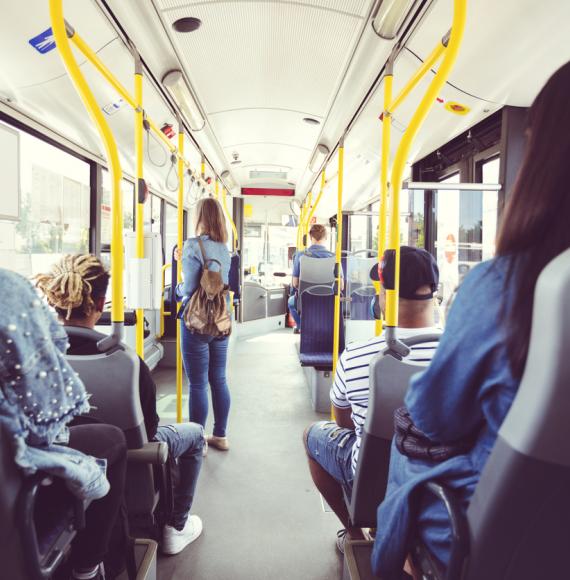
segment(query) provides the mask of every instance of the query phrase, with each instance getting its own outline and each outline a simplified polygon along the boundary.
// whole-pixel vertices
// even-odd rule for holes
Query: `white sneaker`
[[[207,456],[208,450],[208,441],[206,440],[205,439],[204,444],[202,451],[202,456],[205,457]]]
[[[170,555],[174,555],[180,552],[201,535],[203,528],[202,520],[197,515],[190,515],[183,529],[179,531],[174,527],[166,525],[163,532],[163,536],[162,549],[163,553]]]

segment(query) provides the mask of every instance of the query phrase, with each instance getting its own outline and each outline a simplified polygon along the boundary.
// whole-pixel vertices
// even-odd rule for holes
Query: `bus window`
[[[441,295],[443,299],[443,307],[465,276],[476,264],[493,256],[495,252],[495,241],[497,225],[498,191],[461,190],[459,173],[455,173],[440,182],[448,184],[458,184],[458,190],[439,190],[435,193],[436,237],[436,253],[440,274]],[[498,159],[487,162],[488,168],[483,167],[484,183],[498,183]]]
[[[161,200],[158,196],[151,194],[144,205],[144,227],[145,231],[149,231],[155,233],[161,233]]]
[[[89,164],[27,133],[0,123],[0,130],[10,131],[19,141],[19,169],[20,191],[18,215],[0,217],[0,266],[18,272],[27,277],[47,270],[65,253],[89,252],[90,202],[90,168]],[[17,195],[15,191],[3,193],[13,197]]]
[[[167,263],[170,263],[174,247],[178,244],[178,210],[175,206],[165,201],[165,227],[164,244],[165,258]],[[187,220],[187,211],[184,211],[184,219]],[[195,235],[192,231],[191,238]],[[186,231],[184,231],[184,236],[186,236]]]
[[[101,244],[104,246],[111,244],[111,230],[112,226],[111,217],[111,181],[108,171],[104,170],[102,180],[101,220]],[[134,184],[124,178],[121,183],[123,210],[123,231],[133,231],[134,227]]]

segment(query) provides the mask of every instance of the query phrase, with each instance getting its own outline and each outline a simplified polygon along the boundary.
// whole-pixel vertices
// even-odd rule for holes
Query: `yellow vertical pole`
[[[314,204],[312,206],[308,216],[307,220],[309,224],[316,210],[323,195],[326,183],[326,167],[322,172],[321,177],[321,181],[319,193],[316,199]]]
[[[391,56],[387,65],[386,75],[384,79],[384,109],[382,123],[381,175],[381,192],[379,212],[378,233],[378,262],[380,263],[386,248],[386,241],[387,211],[389,183],[388,179],[391,136],[391,114],[387,111],[392,99],[393,75],[393,62]],[[383,320],[377,320],[375,329],[377,337],[381,334],[383,325]]]
[[[454,13],[449,42],[443,54],[443,59],[438,69],[411,120],[400,142],[393,164],[391,184],[391,216],[390,237],[388,248],[395,251],[395,273],[394,288],[386,291],[386,329],[388,345],[396,341],[395,330],[398,324],[398,301],[400,262],[400,250],[399,198],[406,161],[413,141],[422,124],[427,116],[450,73],[457,56],[465,28],[467,0],[454,0]]]
[[[205,180],[205,159],[203,156],[201,159],[201,177],[204,182]]]
[[[112,333],[110,340],[118,341],[122,339],[124,327],[124,309],[123,276],[124,263],[123,250],[123,221],[121,185],[122,173],[117,145],[110,128],[76,61],[70,46],[69,40],[74,38],[75,32],[64,20],[62,0],[50,0],[49,4],[51,25],[57,48],[67,71],[82,101],[98,130],[104,145],[108,162],[112,184],[112,224],[111,257],[112,309],[111,313]]]
[[[227,201],[226,197],[228,192],[224,186],[222,189],[222,207],[225,214],[231,226],[233,234],[233,251],[236,252],[238,248],[238,235],[237,228],[234,221],[232,217],[229,213],[227,206]]]
[[[312,206],[312,191],[309,191],[307,198],[307,207],[304,226],[303,231],[303,240],[305,248],[308,244],[308,233],[310,226],[310,222],[309,224],[311,214]]]
[[[180,252],[182,250],[184,242],[183,236],[184,232],[184,163],[183,159],[184,151],[184,128],[179,118],[178,147],[179,156],[178,159],[178,180],[179,180],[177,213],[178,223],[178,235],[177,244]],[[182,354],[181,345],[181,322],[177,320],[176,343],[176,393],[177,397],[176,404],[177,423],[181,423],[183,419],[182,414],[183,374]],[[177,271],[177,283],[182,282],[182,261],[179,261]],[[180,308],[180,302],[178,302],[176,311],[179,312]]]
[[[135,142],[137,190],[136,202],[136,256],[138,260],[144,259],[144,198],[145,194],[144,169],[143,120],[143,77],[142,64],[139,53],[135,53],[135,75],[134,79],[135,89]],[[140,358],[144,360],[144,309],[138,308],[136,311],[136,351]]]
[[[219,202],[219,180],[216,176],[215,183],[215,197]]]
[[[340,304],[342,285],[342,267],[341,263],[342,249],[342,215],[343,193],[344,165],[344,136],[341,140],[338,152],[338,181],[337,192],[338,202],[337,206],[336,247],[335,271],[336,279],[336,291],[334,305],[334,327],[333,350],[333,377],[334,377],[338,360],[338,355],[340,334],[341,314]]]

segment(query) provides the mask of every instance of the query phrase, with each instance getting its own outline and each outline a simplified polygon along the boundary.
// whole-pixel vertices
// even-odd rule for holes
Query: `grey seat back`
[[[303,293],[312,288],[316,288],[313,294],[317,293],[327,293],[326,287],[333,289],[335,281],[334,270],[335,272],[335,257],[318,258],[307,255],[302,255],[300,259],[300,272],[298,292],[298,311],[302,312],[302,299]],[[324,290],[322,292],[318,289]]]
[[[140,360],[134,351],[124,344],[120,344],[117,348],[95,354],[85,355],[67,355],[67,359],[73,368],[79,375],[91,396],[89,401],[92,407],[89,416],[101,422],[116,426],[123,430],[129,449],[139,449],[148,441],[140,399],[139,372]],[[139,522],[141,528],[153,526],[153,513],[158,501],[152,466],[143,464],[129,464],[127,472],[127,480],[125,493],[129,515],[133,521]],[[67,326],[66,331],[70,337],[76,336],[84,340],[89,340],[95,343],[104,338],[102,334],[89,329]]]
[[[385,350],[373,358],[370,364],[370,394],[367,414],[362,436],[349,508],[349,514],[353,525],[361,527],[376,527],[376,509],[384,498],[388,479],[391,444],[394,433],[394,411],[404,404],[404,399],[411,377],[425,368],[426,364],[405,360],[400,360]],[[422,334],[402,340],[408,347],[428,343],[438,343],[441,334]]]
[[[531,339],[524,375],[514,402],[500,430],[499,435],[476,489],[467,514],[470,531],[470,554],[464,580],[535,580],[539,578],[562,578],[568,575],[568,548],[570,544],[570,327],[570,249],[550,263],[539,277],[535,292]]]

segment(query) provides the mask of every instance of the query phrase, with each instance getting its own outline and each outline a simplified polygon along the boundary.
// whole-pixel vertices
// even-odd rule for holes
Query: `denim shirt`
[[[466,277],[458,292],[449,315],[446,327],[433,360],[427,369],[412,378],[405,401],[415,425],[433,441],[445,444],[455,442],[476,435],[476,440],[470,451],[439,463],[407,457],[399,453],[393,442],[387,494],[378,511],[378,527],[372,559],[374,572],[386,580],[400,579],[409,544],[413,529],[420,535],[432,554],[445,566],[449,560],[452,537],[448,517],[442,502],[431,496],[425,496],[417,513],[414,507],[414,496],[425,481],[435,480],[454,490],[459,497],[462,509],[466,510],[486,462],[497,438],[500,427],[516,395],[520,381],[511,373],[504,324],[505,311],[512,303],[516,285],[506,281],[510,258],[500,257],[476,266]]]
[[[184,306],[199,286],[201,276],[204,263],[198,240],[198,238],[190,238],[184,243],[182,259],[182,268],[184,279],[177,287],[177,298],[183,302],[179,316],[183,316]],[[218,260],[213,262],[209,262],[208,267],[213,271],[221,271],[222,279],[224,284],[228,284],[231,259],[229,251],[224,243],[211,240],[208,235],[201,235],[200,237],[203,243],[206,257],[211,260]]]
[[[29,475],[39,470],[64,478],[72,493],[83,499],[99,499],[109,491],[109,483],[93,458],[73,449],[55,443],[56,438],[74,417],[89,410],[88,397],[83,384],[64,357],[67,346],[67,335],[45,303],[40,300],[31,284],[18,274],[0,268],[0,396],[0,425],[12,440],[15,462]]]

